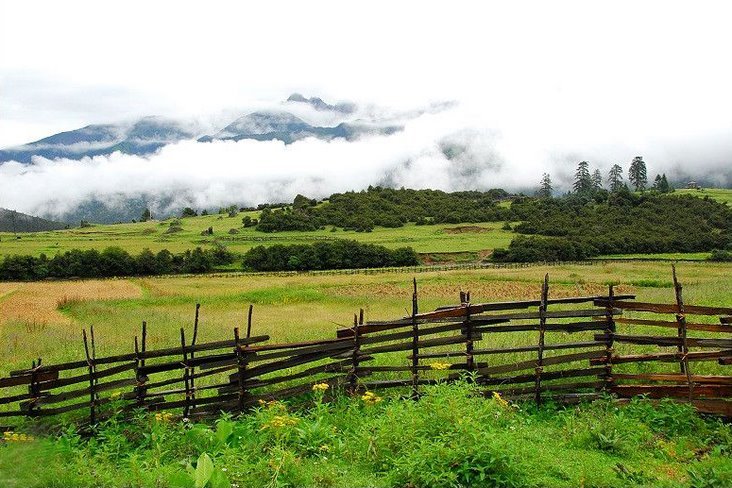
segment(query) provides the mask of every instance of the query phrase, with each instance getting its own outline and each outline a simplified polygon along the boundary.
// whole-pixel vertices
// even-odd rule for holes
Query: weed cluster
[[[169,415],[140,413],[130,422],[114,416],[102,423],[90,438],[82,438],[72,425],[56,437],[26,437],[27,442],[3,442],[0,446],[0,471],[11,486],[75,487],[160,486],[186,488],[350,486],[359,487],[519,487],[732,486],[732,428],[717,421],[703,418],[686,406],[664,401],[656,404],[640,399],[622,407],[609,400],[567,408],[510,403],[499,396],[485,400],[468,381],[425,388],[419,402],[387,398],[377,402],[373,393],[368,398],[337,396],[329,403],[324,402],[325,386],[314,387],[308,409],[280,402],[265,402],[249,413],[236,418],[224,414],[212,423],[187,422]]]

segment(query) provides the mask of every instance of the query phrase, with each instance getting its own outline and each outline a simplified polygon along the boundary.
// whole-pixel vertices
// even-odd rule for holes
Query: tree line
[[[144,249],[138,255],[133,255],[118,247],[108,247],[101,251],[93,249],[87,250],[76,249],[60,253],[51,258],[42,253],[39,257],[24,255],[9,255],[0,260],[0,280],[13,281],[25,281],[52,278],[92,278],[189,273],[204,273],[213,271],[215,267],[233,263],[236,256],[223,247],[218,246],[211,249],[196,248],[179,254],[174,254],[165,249],[155,253],[148,249]]]
[[[525,235],[514,239],[506,249],[496,249],[493,254],[493,260],[517,262],[553,260],[573,260],[608,254],[695,252],[729,249],[732,244],[732,209],[707,197],[700,198],[689,195],[670,197],[651,193],[637,194],[624,188],[597,201],[578,194],[549,199],[524,199],[513,202],[514,213],[521,216],[521,223],[514,226],[514,231]]]
[[[418,224],[498,221],[506,218],[506,209],[497,205],[500,200],[509,197],[508,193],[500,189],[485,191],[444,192],[439,190],[427,190],[397,189],[369,186],[367,190],[356,192],[336,193],[321,203],[298,194],[292,205],[278,209],[266,208],[262,211],[256,229],[263,232],[296,231],[314,231],[329,226],[369,233],[376,226],[392,228],[404,226],[408,221]]]
[[[308,244],[261,246],[255,247],[246,252],[243,258],[243,269],[249,271],[294,271],[340,269],[377,268],[386,267],[409,266],[420,264],[417,253],[410,247],[391,249],[382,246],[362,243],[352,240],[336,240]]]
[[[598,169],[590,172],[590,162],[581,160],[575,170],[572,191],[575,195],[592,196],[606,191],[617,192],[629,189],[623,178],[623,169],[621,165],[615,164],[611,167],[606,178],[607,190],[604,185],[602,172]],[[642,156],[635,156],[628,169],[628,180],[636,192],[643,192],[648,189],[660,193],[668,193],[674,191],[665,174],[656,174],[652,187],[648,188],[648,177],[646,164]],[[554,192],[551,177],[548,173],[544,173],[540,181],[539,188],[536,192],[536,196],[542,198],[551,198]]]

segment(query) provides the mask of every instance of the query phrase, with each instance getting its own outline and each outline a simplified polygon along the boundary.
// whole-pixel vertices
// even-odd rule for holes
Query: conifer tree
[[[615,163],[610,170],[608,176],[608,181],[610,188],[610,192],[616,192],[621,190],[623,186],[623,170],[621,166]]]
[[[644,191],[647,185],[647,175],[646,164],[643,160],[642,156],[636,156],[633,160],[629,169],[628,176],[630,182],[634,187],[636,191]]]
[[[592,193],[593,187],[593,182],[592,177],[589,171],[589,163],[586,161],[581,161],[578,165],[575,175],[575,180],[573,186],[574,192],[580,195],[587,195]]]
[[[595,190],[599,190],[603,188],[602,179],[602,175],[599,169],[596,169],[592,174],[592,181],[593,187]]]
[[[548,173],[544,173],[541,180],[539,189],[536,193],[537,196],[541,198],[551,198],[553,189],[550,176]]]

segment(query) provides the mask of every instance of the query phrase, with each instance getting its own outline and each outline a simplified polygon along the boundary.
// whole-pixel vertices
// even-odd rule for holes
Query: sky
[[[405,134],[352,145],[307,143],[273,151],[269,161],[299,168],[298,177],[316,181],[328,172],[320,163],[344,158],[358,160],[359,179],[340,179],[319,187],[324,193],[378,179],[376,173],[421,158],[431,159],[420,170],[448,173],[437,179],[444,189],[457,188],[448,163],[431,160],[436,145],[450,136],[469,140],[480,160],[500,161],[501,170],[493,180],[487,172],[479,181],[517,187],[534,185],[547,170],[560,182],[567,181],[578,160],[587,159],[604,170],[616,162],[624,164],[640,153],[649,164],[649,172],[703,169],[724,183],[732,165],[732,63],[728,60],[732,36],[729,2],[621,1],[606,2],[542,1],[491,2],[297,1],[240,2],[228,1],[23,1],[0,0],[0,148],[26,143],[63,130],[150,115],[203,119],[213,124],[232,114],[285,99],[292,91],[333,101],[348,100],[387,113],[403,113],[450,101],[453,109],[408,120]],[[44,186],[76,163],[62,160],[38,170],[26,181],[16,169],[0,168],[0,206],[11,204],[29,210],[42,208],[42,199],[8,195],[14,186],[27,195],[34,184]],[[242,158],[249,160],[268,150],[268,145],[210,149],[223,162],[211,185]],[[202,151],[187,142],[148,164],[164,177],[172,165]],[[115,179],[115,167],[106,159],[92,163],[76,177],[86,178],[106,167],[104,177]],[[135,158],[115,157],[120,175],[141,163]],[[411,172],[405,186],[430,185],[430,176]],[[376,152],[371,166],[364,149]],[[272,182],[264,171],[256,181]]]

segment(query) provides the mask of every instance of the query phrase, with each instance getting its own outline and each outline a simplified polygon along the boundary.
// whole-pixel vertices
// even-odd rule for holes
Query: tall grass
[[[640,399],[622,408],[607,400],[572,408],[510,404],[500,398],[487,400],[477,395],[470,384],[462,382],[426,388],[419,402],[395,399],[374,400],[338,396],[326,403],[322,392],[315,392],[302,404],[269,403],[238,419],[224,416],[213,423],[202,424],[183,422],[169,416],[140,414],[131,422],[120,422],[115,416],[103,423],[91,438],[83,438],[69,427],[59,437],[0,445],[0,470],[6,487],[260,487],[524,487],[729,486],[732,481],[732,428],[717,421],[698,417],[689,407],[665,401],[655,405]]]

